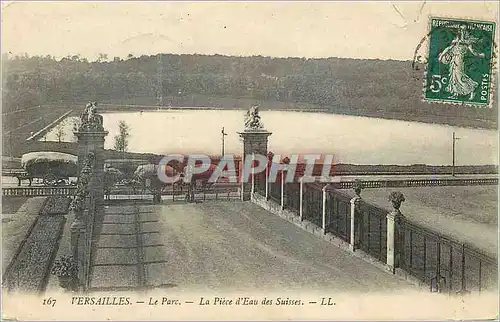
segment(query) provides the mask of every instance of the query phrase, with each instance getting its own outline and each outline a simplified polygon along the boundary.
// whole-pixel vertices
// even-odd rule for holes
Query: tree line
[[[64,101],[109,101],[137,97],[145,97],[203,95],[217,97],[250,98],[265,101],[292,102],[312,104],[327,109],[333,113],[349,111],[372,116],[402,113],[407,115],[443,118],[452,118],[456,116],[463,119],[478,120],[496,124],[497,109],[477,109],[422,102],[423,70],[415,71],[410,61],[366,60],[339,58],[309,59],[301,58],[241,57],[214,55],[185,55],[163,54],[136,57],[129,55],[126,60],[116,57],[110,60],[102,53],[97,60],[92,62],[77,55],[69,56],[58,60],[50,56],[15,56],[4,60],[4,95],[2,105],[4,112],[42,104]]]

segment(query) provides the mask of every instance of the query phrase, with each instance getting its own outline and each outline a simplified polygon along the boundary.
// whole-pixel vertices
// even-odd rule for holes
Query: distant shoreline
[[[98,111],[101,113],[126,112],[131,110],[135,112],[146,111],[163,111],[176,110],[174,111],[183,110],[231,110],[244,111],[247,109],[241,108],[208,106],[210,107],[202,106],[160,106],[162,107],[147,105],[124,105],[116,106],[119,104],[98,104],[102,108]],[[265,108],[267,107],[263,106],[259,108],[262,111],[282,111],[312,113],[326,113],[331,114],[328,109],[323,108],[311,109],[290,108],[288,109],[283,108],[273,109]]]
[[[451,174],[452,165],[437,165],[415,164],[407,165],[385,164],[371,164],[373,165],[339,163],[334,165],[338,175],[353,175],[370,174],[374,175],[407,174],[414,174],[428,175],[437,174]],[[78,145],[74,142],[46,142],[29,140],[31,141],[24,141],[22,146],[13,157],[3,159],[3,168],[16,168],[20,167],[20,157],[25,153],[36,151],[50,151],[66,153],[77,155],[78,151]],[[121,152],[105,148],[104,155],[105,160],[121,160],[126,159],[141,160],[145,160],[151,163],[158,163],[164,155],[153,153],[127,152]],[[455,166],[455,174],[498,174],[498,165],[491,164],[489,165],[459,165]]]

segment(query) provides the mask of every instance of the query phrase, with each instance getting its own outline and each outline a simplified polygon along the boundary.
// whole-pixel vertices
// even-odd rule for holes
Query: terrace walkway
[[[206,201],[194,204],[133,205],[107,206],[103,224],[97,229],[95,256],[91,274],[91,290],[166,288],[181,290],[235,290],[248,291],[254,289],[261,291],[291,289],[312,290],[376,292],[384,289],[400,290],[414,286],[363,261],[268,212],[250,202],[231,201],[219,202]]]

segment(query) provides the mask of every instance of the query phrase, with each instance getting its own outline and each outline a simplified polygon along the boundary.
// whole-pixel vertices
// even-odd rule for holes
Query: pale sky
[[[353,2],[349,3],[333,2],[135,2],[27,2],[2,4],[2,53],[10,52],[14,54],[45,55],[49,54],[58,57],[79,54],[93,61],[101,53],[124,58],[130,53],[135,55],[165,53],[187,53],[237,55],[257,55],[281,57],[342,57],[411,60],[417,45],[427,32],[429,16],[495,21],[498,23],[498,2],[471,2]]]

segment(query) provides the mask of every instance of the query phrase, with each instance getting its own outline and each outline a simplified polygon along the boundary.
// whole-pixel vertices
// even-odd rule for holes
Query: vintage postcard
[[[459,320],[498,319],[498,1],[331,2],[209,2],[181,1],[139,2],[15,1],[2,3],[2,318],[8,320],[180,320]]]

